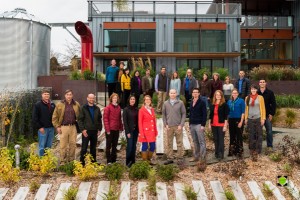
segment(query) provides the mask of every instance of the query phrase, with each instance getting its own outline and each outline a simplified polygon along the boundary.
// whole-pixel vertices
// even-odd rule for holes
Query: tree
[[[118,11],[128,11],[129,10],[128,5],[128,1],[126,0],[118,0],[114,2],[114,6],[116,7]]]

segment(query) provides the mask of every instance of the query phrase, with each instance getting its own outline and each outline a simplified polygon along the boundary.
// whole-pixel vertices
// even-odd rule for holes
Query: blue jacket
[[[194,125],[201,124],[203,126],[205,126],[206,125],[207,115],[206,103],[200,99],[200,96],[196,103],[194,107],[193,104],[193,100],[191,100],[190,105],[190,114],[189,123]]]
[[[116,65],[116,67],[109,66],[106,71],[106,82],[109,83],[116,83],[117,81],[117,73],[119,69]]]
[[[229,108],[229,118],[241,118],[241,115],[245,113],[245,102],[242,98],[238,98],[234,101],[233,102],[230,98],[230,100],[228,100],[227,104]]]

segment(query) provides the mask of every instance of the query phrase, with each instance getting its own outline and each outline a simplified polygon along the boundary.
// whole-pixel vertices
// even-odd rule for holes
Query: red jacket
[[[154,110],[155,109],[151,108],[151,115],[148,110],[143,106],[139,111],[138,123],[139,129],[139,136],[138,141],[141,142],[154,142],[156,141],[156,137],[158,134],[156,123],[156,119]]]
[[[113,104],[109,104],[108,106],[104,108],[104,118],[103,116],[104,127],[106,132],[110,132],[112,130],[118,130],[122,131],[123,130],[123,126],[121,118],[121,109],[119,105],[115,106]]]

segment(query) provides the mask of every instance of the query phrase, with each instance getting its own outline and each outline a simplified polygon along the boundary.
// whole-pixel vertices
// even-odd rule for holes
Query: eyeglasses
[[[267,83],[265,81],[261,81],[258,83]]]

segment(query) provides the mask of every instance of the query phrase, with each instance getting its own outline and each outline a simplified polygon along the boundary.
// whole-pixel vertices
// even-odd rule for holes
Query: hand
[[[180,124],[178,127],[178,130],[182,130],[182,126]]]
[[[227,130],[227,126],[224,126],[223,128],[223,132],[226,132]]]
[[[261,126],[263,126],[265,122],[265,120],[261,120]]]
[[[61,127],[58,127],[57,130],[58,134],[61,134]]]
[[[211,124],[208,125],[208,130],[211,130]]]
[[[244,123],[240,122],[238,124],[238,128],[241,128],[243,124]]]
[[[130,138],[131,136],[130,132],[129,134],[128,132],[127,137]]]
[[[100,136],[101,132],[101,131],[98,130],[97,135],[98,136]]]
[[[84,137],[88,137],[87,130],[83,130],[82,133]]]
[[[39,131],[42,135],[43,134],[45,133],[45,129],[44,128],[40,128]]]
[[[248,120],[245,120],[245,125],[247,125]]]
[[[169,126],[167,125],[165,126],[167,130],[169,130]]]
[[[107,132],[107,135],[110,135],[110,132]]]
[[[270,113],[268,117],[269,118],[269,122],[270,120],[271,122],[273,117]]]
[[[204,126],[200,126],[200,130],[204,130],[206,128]]]

